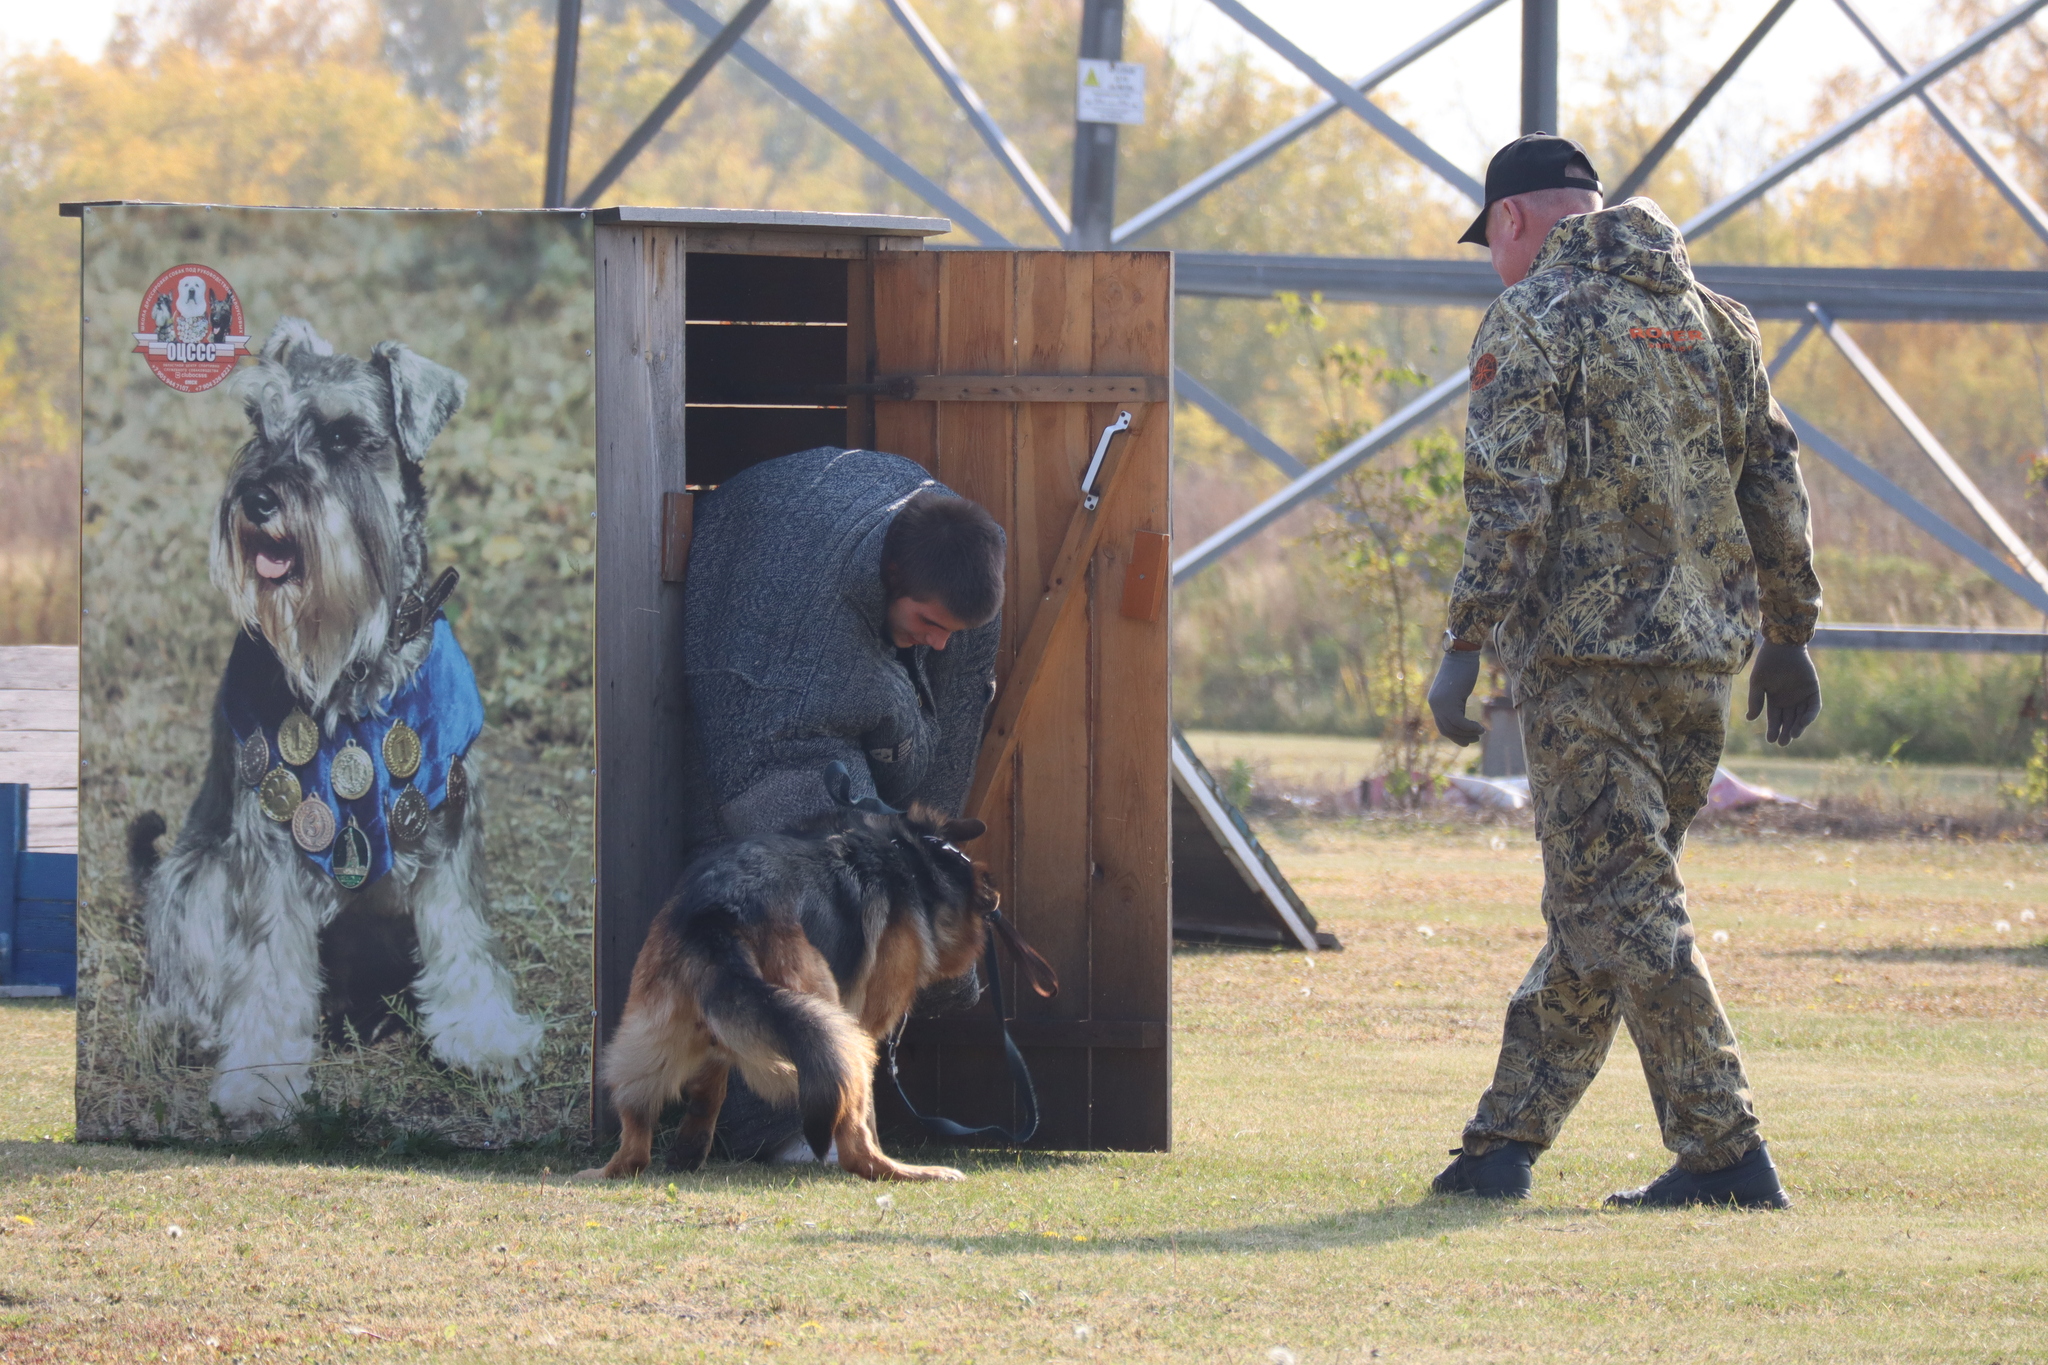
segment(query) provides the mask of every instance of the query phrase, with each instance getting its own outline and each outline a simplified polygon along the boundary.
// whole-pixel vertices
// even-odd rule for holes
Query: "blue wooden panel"
[[[14,935],[14,944],[17,952],[41,951],[75,954],[77,941],[75,907],[72,902],[34,901],[18,902],[18,912]]]
[[[76,993],[76,955],[71,953],[33,952],[17,949],[15,956],[14,985],[56,985],[67,997]]]
[[[10,984],[56,986],[66,994],[75,993],[77,936],[76,927],[77,855],[25,851],[28,788],[21,784],[0,784],[0,980]]]
[[[17,875],[17,895],[20,900],[75,901],[77,896],[78,866],[77,855],[40,852],[20,853]]]

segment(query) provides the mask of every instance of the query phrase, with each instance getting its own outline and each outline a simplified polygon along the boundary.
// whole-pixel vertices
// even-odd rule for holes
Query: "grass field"
[[[2003,789],[2020,780],[2020,771],[1979,766],[1876,762],[1859,758],[1814,759],[1772,754],[1729,755],[1725,765],[1744,779],[1805,800],[1831,798],[1879,809],[1910,809],[1940,814],[1973,814],[2007,805]],[[1297,734],[1195,730],[1186,734],[1192,747],[1214,774],[1226,774],[1237,761],[1244,762],[1256,784],[1277,792],[1326,793],[1356,787],[1361,780],[1384,771],[1379,741],[1368,738]]]
[[[2040,845],[1708,837],[1687,852],[1696,917],[1747,1051],[1765,1125],[1797,1206],[1789,1214],[1601,1212],[1599,1197],[1667,1164],[1626,1041],[1539,1172],[1535,1202],[1504,1209],[1424,1193],[1489,1072],[1500,1004],[1537,945],[1535,848],[1525,829],[1326,821],[1268,834],[1274,852],[1346,951],[1321,955],[1183,949],[1176,957],[1176,1151],[1162,1155],[967,1153],[961,1186],[875,1188],[830,1171],[733,1167],[599,1188],[563,1179],[583,1155],[559,1150],[435,1161],[334,1161],[68,1143],[71,1016],[59,1005],[16,1002],[1,1007],[0,1360],[599,1361],[1213,1361],[1779,1360],[2020,1362],[2048,1358],[2048,1195],[2039,1174],[2048,1128],[2048,864]]]

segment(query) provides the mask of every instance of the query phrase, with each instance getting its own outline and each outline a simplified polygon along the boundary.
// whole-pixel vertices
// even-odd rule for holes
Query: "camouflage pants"
[[[1546,877],[1542,903],[1548,938],[1510,1001],[1496,1073],[1464,1135],[1465,1150],[1477,1156],[1510,1139],[1548,1148],[1606,1058],[1619,1017],[1635,1040],[1665,1144],[1686,1169],[1705,1172],[1733,1163],[1758,1144],[1756,1115],[1734,1036],[1695,940],[1676,863],[1688,825],[1703,806],[1721,754],[1732,681],[1729,676],[1616,666],[1568,672],[1522,703],[1521,717]]]

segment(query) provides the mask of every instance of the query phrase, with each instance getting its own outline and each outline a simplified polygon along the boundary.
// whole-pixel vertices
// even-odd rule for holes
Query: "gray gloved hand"
[[[1750,674],[1747,719],[1755,720],[1768,701],[1767,740],[1781,746],[1787,745],[1807,728],[1821,711],[1821,691],[1816,671],[1805,646],[1765,643],[1759,645]]]
[[[1468,718],[1464,710],[1478,678],[1481,660],[1481,651],[1445,651],[1440,666],[1427,694],[1427,701],[1440,734],[1459,746],[1468,746],[1486,733],[1486,727]]]

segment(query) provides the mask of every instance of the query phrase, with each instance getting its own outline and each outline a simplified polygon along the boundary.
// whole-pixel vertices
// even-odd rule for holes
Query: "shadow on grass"
[[[51,1164],[71,1166],[87,1163],[101,1173],[160,1170],[166,1158],[257,1168],[322,1167],[335,1170],[420,1171],[461,1179],[503,1183],[560,1185],[572,1181],[590,1190],[662,1187],[669,1183],[693,1192],[745,1191],[855,1180],[835,1164],[716,1160],[697,1172],[670,1172],[662,1165],[663,1142],[656,1142],[654,1163],[643,1174],[618,1181],[576,1181],[578,1172],[607,1162],[614,1147],[565,1136],[493,1150],[457,1148],[432,1133],[392,1129],[372,1117],[325,1105],[307,1107],[294,1122],[241,1142],[165,1138],[78,1142],[0,1141],[0,1179],[37,1174]],[[1092,1165],[1123,1154],[1021,1150],[961,1149],[905,1143],[887,1146],[892,1155],[914,1164],[945,1164],[963,1169],[969,1176],[1043,1173]]]
[[[1944,947],[1931,944],[1860,949],[1803,949],[1773,954],[1778,957],[1842,961],[1869,964],[1924,964],[1961,966],[1991,963],[2020,967],[2048,968],[2048,940],[2029,945],[1966,947]]]
[[[1524,1206],[1469,1198],[1432,1196],[1409,1205],[1389,1205],[1287,1223],[1271,1222],[1211,1228],[1196,1228],[1135,1236],[1069,1236],[1020,1231],[972,1236],[939,1233],[895,1232],[883,1227],[860,1232],[804,1234],[792,1240],[822,1246],[851,1244],[879,1249],[946,1249],[998,1255],[1056,1253],[1078,1257],[1137,1252],[1200,1255],[1236,1255],[1251,1251],[1318,1250],[1416,1241],[1538,1216]],[[1539,1216],[1547,1224],[1601,1217],[1590,1209],[1546,1209]]]

